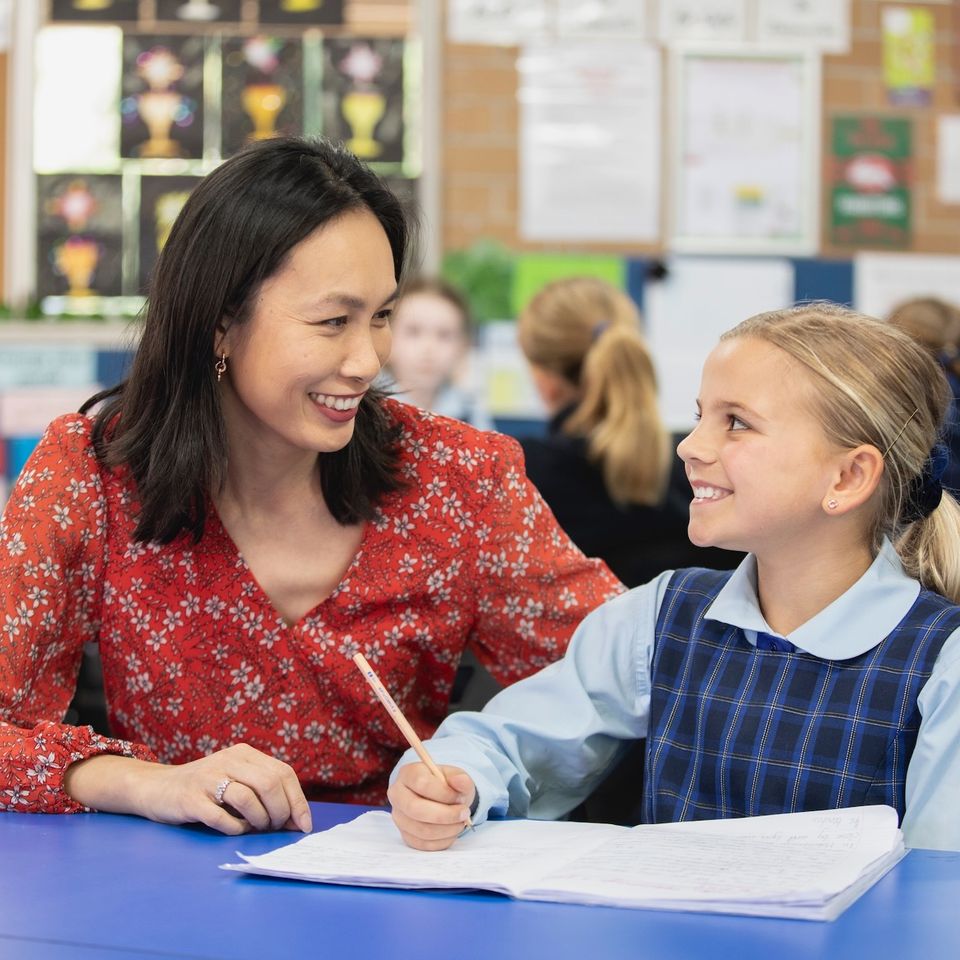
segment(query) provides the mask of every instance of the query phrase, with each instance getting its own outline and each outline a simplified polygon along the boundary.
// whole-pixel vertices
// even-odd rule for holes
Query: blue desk
[[[568,960],[726,958],[741,960],[867,960],[960,958],[960,855],[915,850],[846,913],[831,924],[516,902],[490,894],[392,891],[330,886],[234,874],[217,869],[220,863],[236,860],[235,851],[259,854],[296,838],[292,833],[227,838],[203,828],[163,826],[136,818],[103,814],[54,816],[0,813],[0,958],[27,960],[180,958],[236,960],[313,957],[341,960],[448,960]],[[357,815],[361,807],[315,804],[314,827],[320,830]]]

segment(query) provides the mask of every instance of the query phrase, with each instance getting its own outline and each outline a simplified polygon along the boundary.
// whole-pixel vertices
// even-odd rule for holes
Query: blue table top
[[[44,815],[0,813],[0,958],[27,959],[181,957],[233,960],[308,956],[429,960],[433,958],[550,960],[724,958],[750,960],[922,958],[929,960],[960,957],[960,854],[916,850],[833,923],[746,918],[522,902],[487,893],[418,892],[344,887],[241,875],[217,869],[221,863],[235,861],[237,851],[255,855],[295,840],[296,833],[264,834],[230,838],[197,826],[166,826],[131,817],[104,814]],[[355,817],[365,808],[336,804],[313,804],[315,830]]]

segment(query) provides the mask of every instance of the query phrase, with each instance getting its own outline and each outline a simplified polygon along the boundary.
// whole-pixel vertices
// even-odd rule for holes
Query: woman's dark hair
[[[137,485],[140,511],[135,536],[139,541],[169,542],[186,530],[198,541],[204,530],[208,496],[222,487],[227,459],[227,443],[216,377],[214,347],[219,327],[247,322],[259,286],[282,267],[293,248],[316,230],[350,211],[369,209],[382,225],[392,250],[396,280],[401,281],[410,251],[410,224],[400,202],[370,169],[342,147],[320,139],[276,138],[254,144],[230,158],[203,179],[188,198],[159,257],[149,292],[141,340],[126,381],[87,400],[80,412],[106,401],[96,413],[92,439],[98,460],[108,466],[128,465]],[[352,439],[341,451],[319,454],[321,485],[330,512],[342,524],[371,519],[382,496],[399,487],[397,430],[382,405],[382,394],[370,389],[361,402]]]

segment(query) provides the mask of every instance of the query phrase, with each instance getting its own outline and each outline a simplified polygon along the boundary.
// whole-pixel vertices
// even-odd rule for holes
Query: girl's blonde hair
[[[721,338],[754,337],[779,347],[809,371],[816,385],[814,411],[830,440],[848,450],[866,443],[872,445],[883,455],[884,470],[876,496],[870,539],[875,554],[885,536],[893,540],[906,570],[926,587],[960,603],[960,504],[945,490],[939,505],[925,518],[911,520],[913,492],[923,471],[929,471],[931,451],[941,437],[952,394],[941,368],[932,355],[895,326],[830,303],[813,303],[754,316],[725,333]]]
[[[540,289],[520,315],[518,323],[519,343],[529,362],[561,376],[579,389],[579,401],[561,428],[570,435],[586,438],[589,458],[601,467],[606,489],[615,503],[657,505],[664,497],[671,460],[671,443],[658,410],[656,374],[651,356],[640,331],[640,314],[635,304],[625,293],[604,281],[589,276],[557,280]]]

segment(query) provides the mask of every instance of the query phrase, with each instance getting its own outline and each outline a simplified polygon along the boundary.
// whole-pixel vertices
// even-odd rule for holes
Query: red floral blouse
[[[329,597],[291,627],[272,606],[213,511],[199,544],[184,534],[168,545],[135,542],[135,487],[127,470],[101,467],[92,450],[89,418],[70,414],[53,422],[19,478],[0,522],[0,810],[71,812],[83,809],[62,790],[63,773],[71,762],[104,752],[179,764],[242,741],[293,765],[309,798],[383,803],[388,774],[406,744],[350,658],[359,650],[370,661],[414,727],[426,738],[445,716],[456,668],[466,646],[506,684],[560,657],[576,624],[593,608],[623,588],[600,561],[585,558],[561,530],[523,472],[521,451],[513,440],[387,400],[388,410],[402,426],[401,462],[407,488],[384,499],[342,581]],[[86,642],[99,642],[112,738],[60,722],[72,699],[83,648]]]

